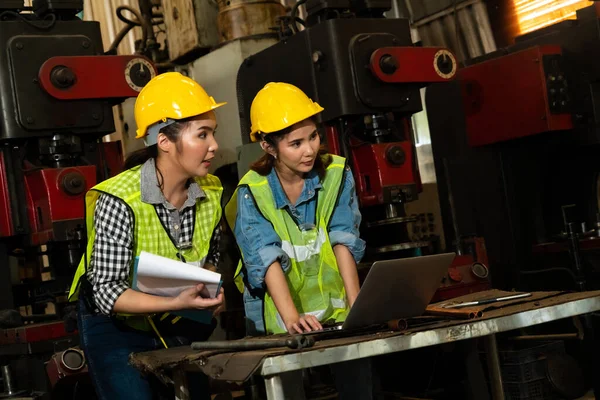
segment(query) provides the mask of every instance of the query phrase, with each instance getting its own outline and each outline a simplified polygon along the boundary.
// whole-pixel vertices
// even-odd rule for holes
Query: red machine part
[[[455,76],[457,69],[457,64],[455,56],[448,50],[444,48],[430,47],[384,47],[376,50],[372,53],[370,61],[370,67],[372,72],[379,80],[389,83],[429,83],[442,82],[450,80]]]
[[[491,283],[489,279],[489,267],[487,254],[483,238],[475,237],[473,242],[475,253],[475,258],[470,254],[456,256],[448,270],[448,275],[443,281],[433,298],[431,303],[442,301],[466,295],[472,293],[487,290],[491,288]]]
[[[63,100],[86,99],[117,98],[135,97],[149,79],[155,76],[157,72],[153,64],[146,58],[139,56],[60,56],[48,59],[41,67],[39,73],[40,84],[51,96]]]
[[[12,231],[11,214],[10,201],[9,194],[7,176],[7,172],[2,152],[0,152],[0,237],[12,236],[15,233]]]
[[[116,176],[123,171],[124,158],[123,157],[123,149],[120,142],[102,142],[98,149],[100,160],[99,165],[102,165],[103,173],[102,175],[107,177],[107,178]]]
[[[61,221],[74,220],[84,220],[85,213],[84,209],[85,205],[84,198],[86,192],[96,184],[96,166],[79,166],[75,167],[57,169],[51,168],[32,171],[26,174],[25,182],[28,201],[28,208],[31,232],[31,244],[35,245],[44,243],[53,238],[52,232],[54,223]]]
[[[557,46],[538,46],[463,68],[459,72],[465,112],[468,141],[471,146],[481,146],[533,135],[548,131],[567,130],[573,127],[571,116],[561,104],[568,107],[567,86],[561,66],[561,48]]]
[[[79,348],[71,348],[64,351],[58,352],[53,355],[46,365],[46,369],[49,381],[51,387],[54,387],[62,381],[70,381],[80,376],[87,374],[88,370],[84,352]]]
[[[388,203],[385,192],[390,191],[395,193],[416,184],[415,171],[413,167],[413,150],[412,143],[408,141],[396,142],[376,144],[367,143],[361,144],[352,143],[352,154],[355,178],[357,183],[357,192],[362,207]]]
[[[71,336],[76,336],[78,332],[67,332],[65,329],[65,324],[62,320],[48,323],[27,325],[16,328],[2,329],[3,334],[0,337],[0,345],[7,345],[25,343],[31,343],[49,340]]]
[[[417,150],[413,142],[411,142],[413,153],[416,155],[413,159],[414,175],[417,193],[421,193],[423,190],[423,184],[420,173],[419,164],[417,160],[418,158]],[[410,132],[410,137],[415,137],[413,132],[414,132],[412,120],[409,116],[409,118],[402,118],[402,124],[404,128],[404,132]]]
[[[329,153],[337,155],[341,155],[340,145],[339,140],[339,132],[335,127],[331,126],[326,126],[326,139]]]

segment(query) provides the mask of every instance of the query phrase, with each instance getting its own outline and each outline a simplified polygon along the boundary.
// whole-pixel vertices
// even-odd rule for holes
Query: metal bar
[[[5,389],[4,390],[4,394],[12,396],[16,393],[16,389],[14,384],[14,380],[10,369],[10,365],[8,364],[6,365],[2,365],[1,370],[2,368],[2,377]]]
[[[511,337],[510,339],[515,341],[532,340],[572,340],[579,339],[579,334],[575,333],[569,333],[565,334],[558,334],[536,335],[527,335]]]
[[[283,388],[282,380],[280,375],[273,375],[265,378],[265,383],[267,400],[285,400],[285,396]]]
[[[187,378],[185,370],[181,368],[177,368],[173,370],[173,379],[175,391],[175,400],[190,400]]]
[[[455,326],[433,329],[416,333],[328,348],[323,348],[292,354],[270,357],[264,360],[261,370],[262,376],[268,376],[285,372],[308,368],[361,358],[370,357],[412,349],[486,336],[500,332],[504,332],[593,312],[600,310],[600,296],[526,311],[512,315],[485,320],[476,320]]]
[[[288,347],[292,349],[299,349],[311,347],[315,344],[314,338],[301,335],[296,335],[288,338],[278,339],[247,339],[231,341],[216,341],[194,342],[191,345],[191,349],[196,350],[222,349],[235,350],[247,350],[268,349],[282,347]]]
[[[488,368],[491,387],[492,399],[495,400],[504,400],[504,395],[500,364],[497,345],[496,336],[493,334],[485,337],[484,339],[485,349],[487,357]]]
[[[277,400],[281,399],[290,400],[305,400],[306,396],[304,391],[303,380],[303,374],[301,370],[291,372],[287,372],[282,374],[275,375],[265,378],[265,385],[268,400]]]

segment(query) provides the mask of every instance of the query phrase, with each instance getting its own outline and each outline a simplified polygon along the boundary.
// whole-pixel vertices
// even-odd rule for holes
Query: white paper
[[[136,284],[137,289],[146,293],[163,296],[175,297],[183,291],[200,283],[204,284],[209,293],[211,298],[215,298],[221,279],[221,274],[211,271],[205,269],[192,264],[187,264],[176,260],[170,259],[142,251],[140,254],[137,267]]]

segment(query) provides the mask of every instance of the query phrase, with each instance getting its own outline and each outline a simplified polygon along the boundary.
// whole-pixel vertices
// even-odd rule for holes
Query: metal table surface
[[[594,312],[600,311],[600,291],[577,293],[535,292],[531,298],[502,304],[488,305],[482,318],[470,320],[456,320],[442,321],[425,327],[421,326],[407,329],[401,332],[383,332],[355,337],[350,337],[319,341],[313,348],[297,351],[281,348],[277,349],[235,352],[195,352],[187,348],[168,349],[134,355],[131,362],[137,367],[156,374],[159,369],[175,371],[174,378],[179,399],[186,399],[182,370],[200,370],[213,378],[231,380],[232,375],[226,368],[233,370],[237,367],[247,368],[251,360],[256,363],[256,368],[247,370],[264,376],[268,400],[303,398],[302,390],[289,382],[295,371],[346,361],[475,338],[484,338],[489,366],[493,399],[504,399],[495,334]],[[483,298],[488,297],[498,291],[487,291],[469,296]]]

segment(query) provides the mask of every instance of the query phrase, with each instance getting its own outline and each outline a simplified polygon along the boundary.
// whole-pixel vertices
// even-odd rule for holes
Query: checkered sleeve
[[[94,300],[100,312],[107,315],[111,313],[118,298],[129,286],[129,275],[133,252],[133,216],[126,204],[121,200],[109,195],[101,194],[97,202],[94,217],[94,224],[96,233],[91,258],[92,275],[91,282],[93,286]]]
[[[221,224],[218,224],[214,230],[211,239],[209,250],[207,257],[206,262],[213,265],[218,268],[218,264],[220,259],[220,253],[219,248],[220,244],[220,240],[222,232]]]

